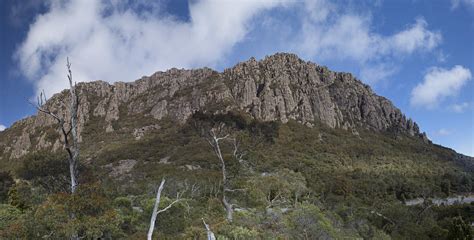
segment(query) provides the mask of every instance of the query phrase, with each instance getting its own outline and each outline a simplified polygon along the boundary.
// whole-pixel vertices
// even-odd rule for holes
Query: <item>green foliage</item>
[[[474,238],[474,235],[471,227],[470,224],[465,222],[462,217],[456,217],[452,219],[449,227],[449,231],[447,239],[458,240],[470,240]]]
[[[69,190],[69,169],[67,157],[65,154],[53,154],[46,152],[36,152],[29,154],[22,158],[20,166],[16,169],[16,175],[20,178],[31,181],[35,186],[40,186],[50,193],[65,191]]]
[[[333,225],[327,217],[323,214],[319,208],[313,205],[309,204],[301,204],[298,208],[289,213],[285,218],[285,223],[288,232],[288,236],[298,239],[319,239],[338,238],[337,230],[333,226]]]
[[[31,208],[41,202],[43,195],[39,194],[38,190],[34,188],[26,181],[22,180],[14,184],[10,189],[8,193],[8,203],[13,206],[17,208],[22,210],[26,210]]]
[[[1,231],[21,216],[21,211],[17,208],[14,207],[14,206],[6,204],[0,204],[0,231]]]
[[[282,204],[284,205],[292,202],[296,204],[298,200],[304,193],[308,192],[308,188],[306,186],[306,181],[301,173],[295,173],[295,172],[285,168],[274,173],[267,173],[260,175],[253,176],[247,181],[246,186],[249,202],[256,206],[269,207],[276,205]]]
[[[6,172],[0,171],[0,203],[4,202],[6,201],[8,197],[8,193],[10,189],[13,185],[14,184],[14,180],[9,172]]]
[[[249,229],[244,227],[238,226],[232,228],[229,233],[230,237],[230,239],[241,240],[252,239],[256,239],[258,236],[259,235],[257,231],[253,229]]]
[[[200,112],[195,112],[189,121],[192,126],[198,130],[199,134],[204,135],[208,133],[201,130],[209,130],[215,127],[220,124],[223,124],[229,128],[235,131],[244,131],[251,135],[254,138],[258,138],[268,142],[273,142],[278,136],[278,130],[281,124],[277,122],[264,122],[256,120],[249,118],[247,114],[236,112],[229,112],[225,114],[212,114]]]
[[[21,178],[27,180],[31,180],[44,177],[50,176],[65,175],[68,171],[68,167],[67,156],[64,154],[53,154],[46,152],[35,152],[26,156],[21,159],[22,164],[17,170],[16,174]]]
[[[95,239],[99,238],[110,239],[119,237],[124,235],[119,227],[122,221],[117,213],[100,189],[95,185],[82,185],[77,189],[77,193],[73,195],[64,193],[54,194],[50,195],[43,203],[37,206],[29,213],[14,221],[5,229],[1,232],[0,236],[7,238],[36,239],[37,236],[42,236],[49,239],[65,239],[75,233],[80,237],[88,239]]]

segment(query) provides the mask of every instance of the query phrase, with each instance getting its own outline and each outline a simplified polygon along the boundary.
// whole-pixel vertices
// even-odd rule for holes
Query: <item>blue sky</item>
[[[5,0],[0,2],[0,130],[18,120],[35,112],[28,102],[40,90],[44,89],[49,96],[65,88],[65,57],[70,56],[76,81],[104,80],[109,82],[134,80],[157,71],[173,67],[194,68],[206,66],[221,70],[252,57],[259,59],[276,52],[294,52],[302,58],[328,67],[337,71],[351,72],[374,89],[377,94],[387,97],[408,116],[414,119],[433,141],[470,156],[474,156],[474,0],[384,0],[372,1],[338,0],[262,1],[198,0],[189,1],[171,0],[152,1],[82,0],[17,1]]]

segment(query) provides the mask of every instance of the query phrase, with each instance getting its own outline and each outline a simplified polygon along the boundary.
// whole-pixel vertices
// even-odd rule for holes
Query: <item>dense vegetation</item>
[[[172,201],[178,192],[184,192],[184,200],[158,216],[154,237],[161,239],[206,239],[202,218],[206,221],[219,239],[473,239],[471,224],[474,220],[474,205],[437,206],[427,203],[415,206],[405,206],[404,201],[414,198],[446,197],[451,195],[474,192],[474,173],[454,161],[455,153],[450,150],[424,142],[420,139],[394,133],[376,133],[358,128],[358,136],[346,130],[328,128],[317,124],[311,128],[295,123],[257,122],[243,114],[210,115],[198,113],[186,124],[179,126],[168,120],[157,121],[146,117],[142,119],[121,117],[121,121],[114,123],[115,132],[104,134],[95,134],[96,129],[103,129],[102,122],[92,119],[86,127],[82,147],[80,174],[80,185],[76,194],[67,194],[68,170],[63,153],[39,152],[24,156],[13,172],[0,172],[0,239],[66,239],[73,231],[88,239],[144,239],[147,231],[157,185],[163,177],[167,179],[163,207]],[[222,146],[231,185],[236,191],[230,193],[230,199],[236,206],[235,220],[231,223],[225,221],[225,213],[219,198],[221,194],[221,175],[219,161],[204,137],[208,128],[217,123],[225,123],[228,133],[237,140],[244,161],[238,162],[232,155],[234,145],[225,141]],[[160,125],[138,141],[130,132],[136,122]],[[123,164],[133,162],[129,168]]]

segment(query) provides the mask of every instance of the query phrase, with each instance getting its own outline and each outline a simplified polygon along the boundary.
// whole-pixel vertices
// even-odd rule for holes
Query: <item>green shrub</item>
[[[7,204],[0,204],[0,231],[1,231],[5,228],[11,224],[17,219],[21,216],[22,212],[17,208],[11,205]]]
[[[0,203],[5,202],[8,198],[8,192],[13,185],[14,184],[14,180],[9,172],[6,172],[0,171]]]

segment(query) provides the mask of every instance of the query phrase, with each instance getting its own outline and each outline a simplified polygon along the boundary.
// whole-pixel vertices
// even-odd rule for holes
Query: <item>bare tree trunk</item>
[[[68,74],[67,76],[69,81],[70,89],[69,88],[71,100],[69,108],[70,117],[69,122],[70,124],[69,129],[66,129],[65,122],[64,118],[59,116],[48,109],[45,105],[47,100],[43,91],[38,98],[38,101],[35,107],[36,107],[38,111],[46,114],[52,117],[56,120],[64,139],[64,147],[68,153],[68,157],[70,177],[70,186],[71,194],[75,193],[78,184],[77,177],[77,166],[79,155],[78,132],[77,134],[78,122],[78,108],[79,104],[78,97],[76,93],[76,85],[73,81],[72,77],[71,64],[67,58],[67,68]],[[71,239],[79,239],[77,232],[74,232],[70,238]],[[75,215],[71,213],[70,219],[75,219]]]
[[[74,193],[78,184],[76,176],[77,172],[77,164],[79,156],[78,135],[77,131],[78,125],[77,127],[78,121],[78,97],[76,93],[76,86],[73,82],[72,77],[71,65],[68,59],[67,61],[68,77],[70,88],[70,93],[71,97],[70,108],[70,121],[71,127],[70,125],[70,130],[72,137],[72,144],[68,150],[69,154],[69,166],[71,181],[71,193],[75,194]]]
[[[233,220],[233,211],[234,213],[233,205],[228,202],[225,195],[223,195],[222,200],[224,206],[226,211],[226,219],[230,222],[234,221]]]
[[[165,183],[165,179],[162,179],[161,183],[158,189],[156,196],[156,198],[152,214],[150,222],[150,225],[147,236],[147,240],[152,240],[152,237],[158,212],[159,202],[160,204],[161,193],[163,189]]]
[[[223,137],[217,137],[213,130],[210,131],[212,139],[209,142],[213,148],[215,152],[216,156],[217,156],[221,163],[222,179],[222,198],[221,200],[223,204],[226,211],[226,217],[229,222],[233,222],[233,204],[229,203],[226,197],[226,192],[229,191],[227,178],[226,173],[226,167],[224,159],[221,150],[220,146],[219,141],[227,138],[229,136],[227,135]]]
[[[67,63],[68,78],[70,87],[70,94],[71,100],[69,108],[70,118],[69,120],[70,124],[69,129],[66,129],[65,122],[64,118],[57,115],[50,110],[45,105],[47,100],[44,92],[39,95],[37,104],[35,106],[38,111],[46,114],[52,117],[56,120],[64,139],[64,147],[68,153],[68,157],[70,177],[70,187],[72,195],[75,191],[78,184],[77,179],[77,164],[79,156],[79,149],[77,127],[78,129],[78,108],[79,104],[78,97],[76,93],[76,85],[73,81],[72,77],[71,64],[68,58]]]
[[[203,218],[202,220],[207,232],[207,240],[216,240],[214,233],[212,232],[208,224],[206,224],[206,223]]]
[[[147,240],[152,240],[152,237],[156,221],[158,214],[159,214],[168,210],[176,203],[182,200],[181,196],[182,196],[183,193],[177,193],[176,199],[172,202],[166,207],[160,210],[158,210],[161,198],[161,193],[164,187],[165,181],[165,179],[163,178],[157,192],[154,206],[152,214],[150,221],[150,224],[149,229],[147,235]]]

